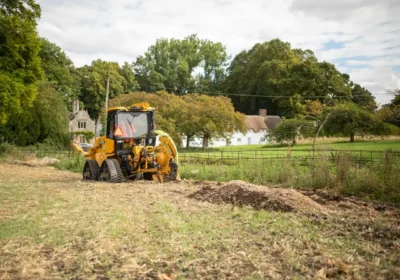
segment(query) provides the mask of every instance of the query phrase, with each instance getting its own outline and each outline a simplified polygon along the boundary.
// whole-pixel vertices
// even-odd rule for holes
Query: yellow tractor
[[[122,107],[111,108],[107,110],[107,114],[106,135],[95,138],[94,146],[86,152],[81,149],[76,143],[72,144],[75,149],[84,155],[87,159],[84,166],[83,175],[83,180],[95,180],[119,183],[129,179],[137,179],[154,180],[160,182],[168,180],[179,180],[178,167],[178,155],[176,147],[172,139],[164,132],[155,130],[155,109],[151,107],[148,103],[137,103],[128,108]]]

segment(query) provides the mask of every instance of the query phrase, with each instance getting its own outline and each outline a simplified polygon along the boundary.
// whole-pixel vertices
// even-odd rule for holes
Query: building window
[[[251,138],[248,138],[248,144],[251,144]]]
[[[239,142],[241,142],[241,138],[237,138],[237,142],[241,143]]]
[[[260,142],[265,142],[266,138],[265,139],[264,137],[260,139]]]
[[[79,139],[80,144],[81,143],[85,143],[85,137],[84,136],[80,136]]]
[[[86,129],[86,122],[78,122],[78,128],[82,128]]]

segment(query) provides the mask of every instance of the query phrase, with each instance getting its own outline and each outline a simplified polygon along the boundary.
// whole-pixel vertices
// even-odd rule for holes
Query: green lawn
[[[266,145],[249,145],[233,146],[214,148],[210,148],[205,151],[198,149],[180,150],[180,158],[184,160],[194,158],[220,159],[223,158],[246,159],[279,158],[287,157],[289,152],[290,152],[292,158],[295,157],[313,157],[312,144],[297,144],[289,149],[287,146],[276,144],[268,144]],[[313,156],[323,156],[330,155],[332,151],[343,150],[347,150],[352,153],[355,157],[371,159],[377,159],[381,157],[384,150],[391,149],[400,152],[400,140],[377,140],[373,141],[358,141],[353,143],[347,142],[317,143],[316,147],[317,153]]]
[[[382,151],[387,149],[391,149],[400,151],[400,140],[377,140],[373,141],[367,141],[347,142],[317,143],[315,148],[323,150],[327,149],[336,150],[357,150]],[[283,150],[287,151],[288,147],[277,144],[269,144],[265,145],[250,145],[232,146],[217,148],[219,150],[231,150],[235,151],[240,150]],[[312,150],[312,144],[298,144],[294,146],[293,145],[292,150]]]

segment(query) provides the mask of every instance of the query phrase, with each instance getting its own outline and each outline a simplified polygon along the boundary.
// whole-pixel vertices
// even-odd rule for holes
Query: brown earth
[[[327,214],[327,209],[317,202],[295,190],[291,189],[275,188],[269,188],[248,183],[243,181],[235,180],[236,181],[231,181],[221,186],[212,186],[210,183],[199,190],[189,195],[189,197],[200,200],[215,203],[229,203],[241,206],[248,205],[258,210],[267,210],[289,212],[298,212],[306,214]]]

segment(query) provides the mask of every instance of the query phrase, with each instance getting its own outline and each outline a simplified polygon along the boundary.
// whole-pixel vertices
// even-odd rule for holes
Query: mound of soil
[[[308,197],[292,189],[276,188],[270,188],[247,183],[243,181],[231,181],[219,187],[208,184],[197,191],[189,195],[190,198],[213,203],[229,203],[241,206],[248,205],[258,210],[262,209],[267,210],[289,212],[298,212],[310,214],[326,214],[327,212],[326,208]]]

